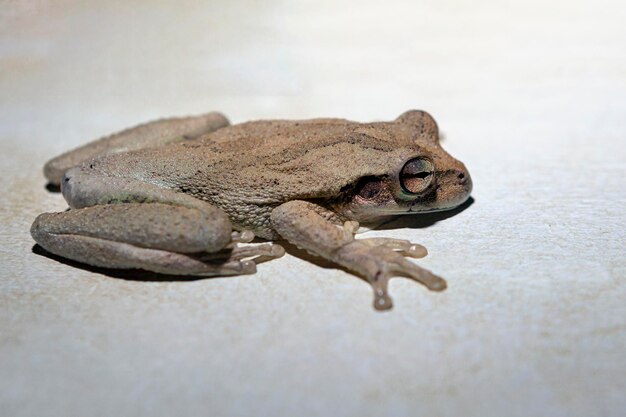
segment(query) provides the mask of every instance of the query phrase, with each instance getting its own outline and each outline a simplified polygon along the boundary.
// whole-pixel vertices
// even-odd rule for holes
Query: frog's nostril
[[[458,176],[459,179],[462,180],[463,180],[465,176],[464,173],[459,173]]]

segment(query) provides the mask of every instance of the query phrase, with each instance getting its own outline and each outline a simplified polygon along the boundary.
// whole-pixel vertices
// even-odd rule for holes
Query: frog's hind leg
[[[47,162],[44,167],[44,175],[53,187],[59,186],[64,172],[71,168],[91,159],[110,154],[166,145],[175,142],[192,139],[229,125],[228,119],[220,113],[212,112],[201,115],[189,117],[161,119],[139,125],[99,139],[54,158]]]
[[[31,226],[31,233],[38,244],[51,253],[83,263],[100,267],[126,269],[142,269],[163,274],[201,276],[251,274],[256,271],[256,259],[280,257],[284,252],[281,247],[269,244],[239,247],[237,243],[231,241],[231,226],[226,216],[219,209],[209,212],[187,207],[160,203],[145,203],[141,204],[120,204],[102,205],[70,210],[66,212],[41,214]]]
[[[66,212],[40,215],[31,226],[31,234],[40,246],[54,254],[94,266],[129,269],[136,268],[167,274],[200,276],[246,274],[255,272],[256,258],[279,257],[282,249],[269,250],[265,245],[256,250],[239,248],[237,244],[250,241],[254,236],[251,232],[233,232],[231,222],[222,210],[194,197],[169,189],[134,179],[107,176],[94,173],[87,167],[83,166],[66,171],[61,188],[64,197],[72,209]],[[215,255],[207,258],[207,253]]]
[[[226,259],[229,261],[242,261],[247,258],[254,258],[256,264],[266,260],[281,257],[285,254],[285,250],[282,246],[272,243],[262,243],[246,246],[230,245],[222,251],[214,253],[206,253],[199,255],[198,259],[205,261],[217,261],[221,259]]]

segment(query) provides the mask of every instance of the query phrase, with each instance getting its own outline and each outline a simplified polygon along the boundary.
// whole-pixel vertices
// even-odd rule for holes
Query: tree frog
[[[393,306],[386,287],[392,276],[406,276],[437,292],[446,288],[446,281],[405,258],[426,256],[426,248],[408,241],[390,238],[355,238],[360,225],[376,225],[389,216],[425,213],[456,208],[468,199],[473,185],[465,165],[441,149],[436,121],[425,111],[410,110],[389,122],[361,123],[341,119],[269,120],[230,125],[225,117],[215,112],[195,117],[164,119],[144,124],[101,139],[48,161],[43,172],[51,185],[58,185],[71,210],[38,215],[30,230],[34,240],[48,252],[86,264],[110,268],[137,269],[186,276],[238,275],[255,273],[257,263],[284,255],[284,248],[275,243],[250,243],[255,236],[271,241],[284,240],[367,279],[374,291],[374,307],[382,311]]]

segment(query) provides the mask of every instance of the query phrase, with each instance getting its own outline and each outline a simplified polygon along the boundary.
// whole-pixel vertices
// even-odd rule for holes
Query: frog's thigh
[[[61,186],[61,191],[70,208],[81,208],[99,205],[125,203],[164,203],[198,209],[208,214],[217,216],[218,211],[222,216],[226,216],[222,211],[211,205],[190,195],[170,189],[161,187],[150,183],[130,178],[117,177],[96,173],[86,165],[70,169],[64,174]]]
[[[237,257],[237,249],[224,248],[230,243],[231,229],[229,219],[211,218],[197,209],[160,203],[120,204],[97,206],[71,210],[66,212],[41,214],[31,226],[31,234],[38,244],[51,253],[87,264],[101,267],[131,269],[138,268],[165,274],[209,276],[214,275],[233,275],[255,273],[255,262]],[[207,252],[220,255],[209,261],[203,258]]]
[[[203,115],[188,117],[161,119],[136,126],[94,141],[56,157],[47,162],[44,167],[44,174],[49,182],[54,185],[59,185],[62,176],[65,171],[86,161],[103,155],[160,146],[187,139],[192,139],[226,126],[230,123],[221,113],[211,112]]]
[[[43,247],[52,253],[92,265],[119,268],[141,268],[162,273],[186,275],[228,275],[254,272],[255,264],[249,258],[258,256],[266,259],[283,255],[282,249],[268,244],[242,248],[237,246],[235,242],[245,242],[254,238],[251,232],[233,235],[231,222],[223,211],[203,201],[182,193],[133,179],[109,177],[93,173],[88,167],[78,167],[68,171],[64,176],[61,191],[72,209],[68,212],[42,215],[36,220],[31,229],[34,239]],[[207,253],[215,254],[207,258]]]

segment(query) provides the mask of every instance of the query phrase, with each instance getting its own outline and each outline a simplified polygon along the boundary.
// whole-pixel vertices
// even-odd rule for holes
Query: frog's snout
[[[470,175],[463,165],[463,169],[456,169],[456,176],[458,183],[465,191],[466,196],[469,197],[473,188],[473,183]]]
[[[460,166],[456,167],[453,173],[456,181],[456,186],[458,190],[459,197],[458,202],[459,205],[465,202],[469,198],[473,188],[473,183],[469,172],[463,164],[460,164]]]
[[[456,207],[464,203],[469,197],[472,191],[473,183],[470,174],[463,164],[459,164],[446,170],[437,180],[436,195],[437,204],[439,209],[448,209]]]

